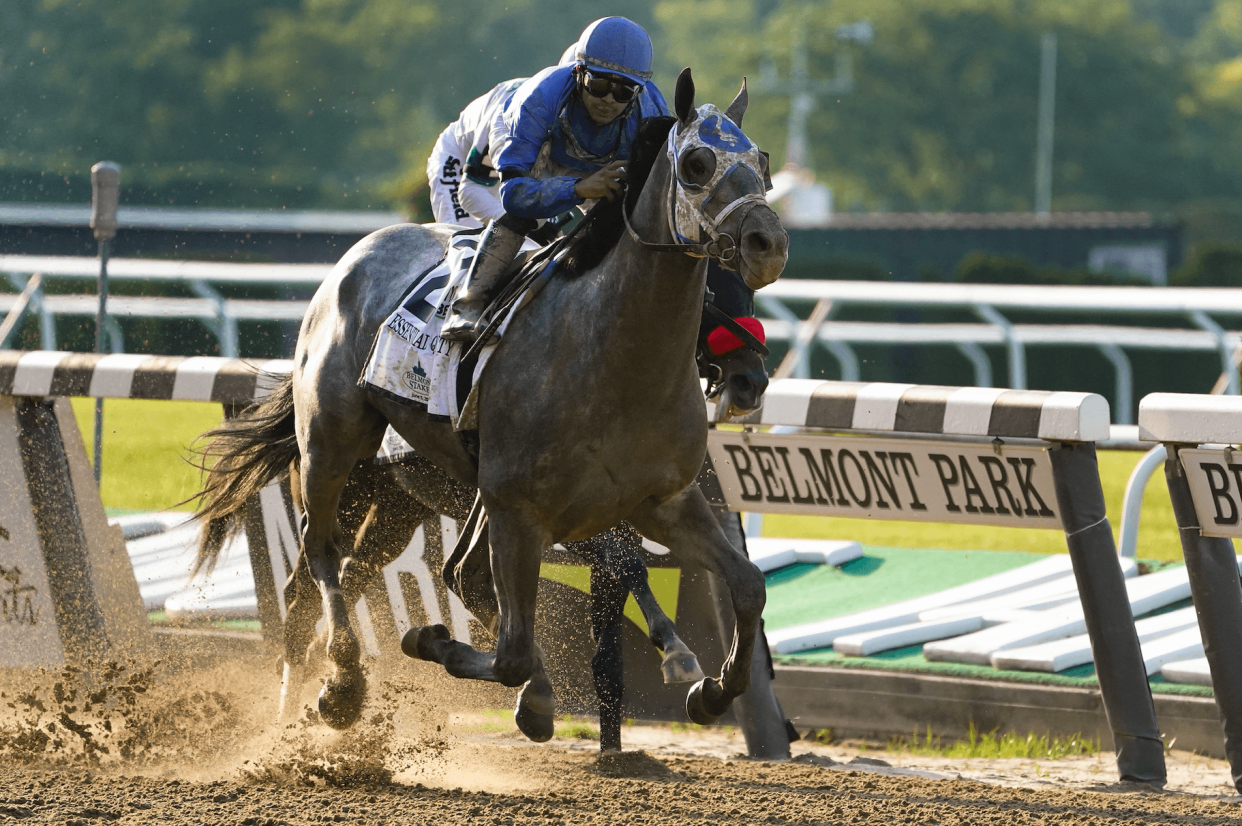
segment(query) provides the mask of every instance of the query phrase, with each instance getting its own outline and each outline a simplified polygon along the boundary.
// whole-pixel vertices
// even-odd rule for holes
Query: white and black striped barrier
[[[0,609],[0,667],[17,668],[72,666],[85,668],[111,661],[151,657],[153,640],[121,532],[108,524],[85,448],[69,401],[37,388],[13,392],[11,371],[5,369],[16,359],[0,350]]]
[[[245,405],[266,393],[255,368],[289,371],[290,361],[249,363],[219,358],[174,358],[132,355],[95,355],[43,351],[27,352],[0,350],[0,522],[0,569],[4,635],[0,642],[0,666],[33,667],[77,664],[151,654],[152,635],[121,530],[109,526],[68,397],[163,399],[221,402],[227,406]]]
[[[762,408],[742,422],[774,427],[773,432],[714,430],[709,440],[709,458],[719,487],[714,494],[732,510],[1060,529],[1064,531],[1092,645],[1104,708],[1113,734],[1120,775],[1126,779],[1161,783],[1165,778],[1163,746],[1123,577],[1106,514],[1094,443],[1109,436],[1109,410],[1105,398],[1095,394],[804,380],[772,381]],[[778,654],[833,644],[828,622],[821,634],[804,627],[796,640],[778,632],[768,638]]]
[[[1235,788],[1242,792],[1242,656],[1242,593],[1232,539],[1242,535],[1242,448],[1234,449],[1242,440],[1242,398],[1231,396],[1156,393],[1146,396],[1139,405],[1139,435],[1142,440],[1162,442],[1166,449],[1165,475],[1177,524],[1204,649],[1210,672]]]
[[[1108,435],[1108,407],[1103,397],[1088,394],[789,380],[771,384],[763,409],[747,419],[747,424],[797,429],[797,433],[713,430],[704,490],[734,511],[803,513],[1064,529],[1096,657],[1097,674],[1123,777],[1150,781],[1164,778],[1163,748],[1121,572],[1105,513],[1093,443]],[[237,408],[267,395],[257,371],[288,372],[289,361],[249,362],[227,359],[0,352],[0,397],[69,395],[213,401]],[[412,622],[446,621],[460,638],[470,637],[465,613],[438,583],[436,545],[452,541],[450,521],[425,528],[385,576],[385,585],[358,604],[359,624],[370,648],[388,648]],[[247,526],[260,616],[265,629],[279,629],[284,609],[279,581],[296,559],[296,518],[286,490],[272,485],[247,509]],[[654,590],[665,589],[681,606],[716,604],[712,586],[701,574],[661,568],[659,557],[650,557]],[[540,587],[562,588],[549,603],[571,604],[585,612],[582,575],[554,562]],[[684,608],[676,618],[688,643],[719,637],[715,624]],[[633,694],[648,712],[663,699],[678,714],[681,695],[636,685]],[[628,648],[646,649],[641,632],[627,623]],[[712,646],[699,646],[705,669],[715,668]],[[772,636],[776,651],[789,641]],[[811,639],[805,647],[832,644]]]

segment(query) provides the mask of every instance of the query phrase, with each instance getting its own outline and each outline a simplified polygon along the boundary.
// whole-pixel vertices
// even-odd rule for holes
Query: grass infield
[[[103,428],[103,466],[101,480],[101,498],[109,512],[153,511],[173,508],[200,490],[200,472],[189,461],[192,457],[190,446],[200,434],[220,424],[223,418],[222,406],[214,403],[108,399],[104,401]],[[72,402],[77,421],[93,463],[94,399],[74,398]]]
[[[159,510],[173,507],[199,490],[199,471],[189,463],[190,446],[200,434],[222,422],[221,406],[211,403],[111,399],[104,402],[104,460],[101,493],[105,507],[114,512]],[[1067,551],[1061,531],[768,514],[764,516],[763,533],[769,536],[853,539],[865,545],[898,548],[965,549],[975,551],[1016,551],[1045,554]],[[1157,473],[1145,492],[1137,551],[1139,559],[1180,562],[1181,550],[1169,500],[1161,474]],[[1098,454],[1109,519],[1116,535],[1120,522],[1122,497],[1127,480],[1142,454],[1138,452],[1109,451]],[[73,404],[86,444],[91,450],[94,405],[91,399],[74,398]]]

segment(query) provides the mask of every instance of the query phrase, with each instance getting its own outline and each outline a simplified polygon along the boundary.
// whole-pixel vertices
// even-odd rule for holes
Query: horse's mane
[[[612,201],[600,200],[583,218],[583,225],[576,231],[560,261],[560,274],[572,277],[588,271],[599,265],[607,253],[615,246],[624,230],[623,209],[632,211],[676,119],[667,115],[644,118],[639,127],[626,168],[627,174],[626,198]]]

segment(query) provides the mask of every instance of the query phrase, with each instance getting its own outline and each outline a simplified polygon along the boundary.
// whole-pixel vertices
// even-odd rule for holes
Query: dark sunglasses
[[[639,93],[639,85],[613,76],[594,74],[587,69],[583,74],[583,85],[587,92],[594,97],[602,99],[611,93],[616,103],[628,103]]]

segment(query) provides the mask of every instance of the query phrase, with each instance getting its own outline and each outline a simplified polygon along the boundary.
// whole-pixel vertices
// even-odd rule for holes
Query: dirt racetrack
[[[200,669],[120,668],[88,678],[80,674],[6,674],[0,696],[0,822],[71,824],[510,824],[865,823],[888,824],[1043,824],[1168,823],[1229,826],[1242,822],[1242,811],[1224,763],[1172,751],[1170,788],[1164,793],[1118,783],[1110,754],[1051,763],[920,758],[843,746],[795,745],[795,762],[776,763],[737,759],[744,745],[736,731],[648,725],[626,727],[627,753],[610,759],[597,758],[594,741],[559,736],[544,746],[526,744],[502,713],[462,712],[463,687],[421,674],[372,679],[372,702],[365,720],[348,733],[334,733],[310,720],[282,729],[271,724],[277,687],[269,665],[251,661]]]

